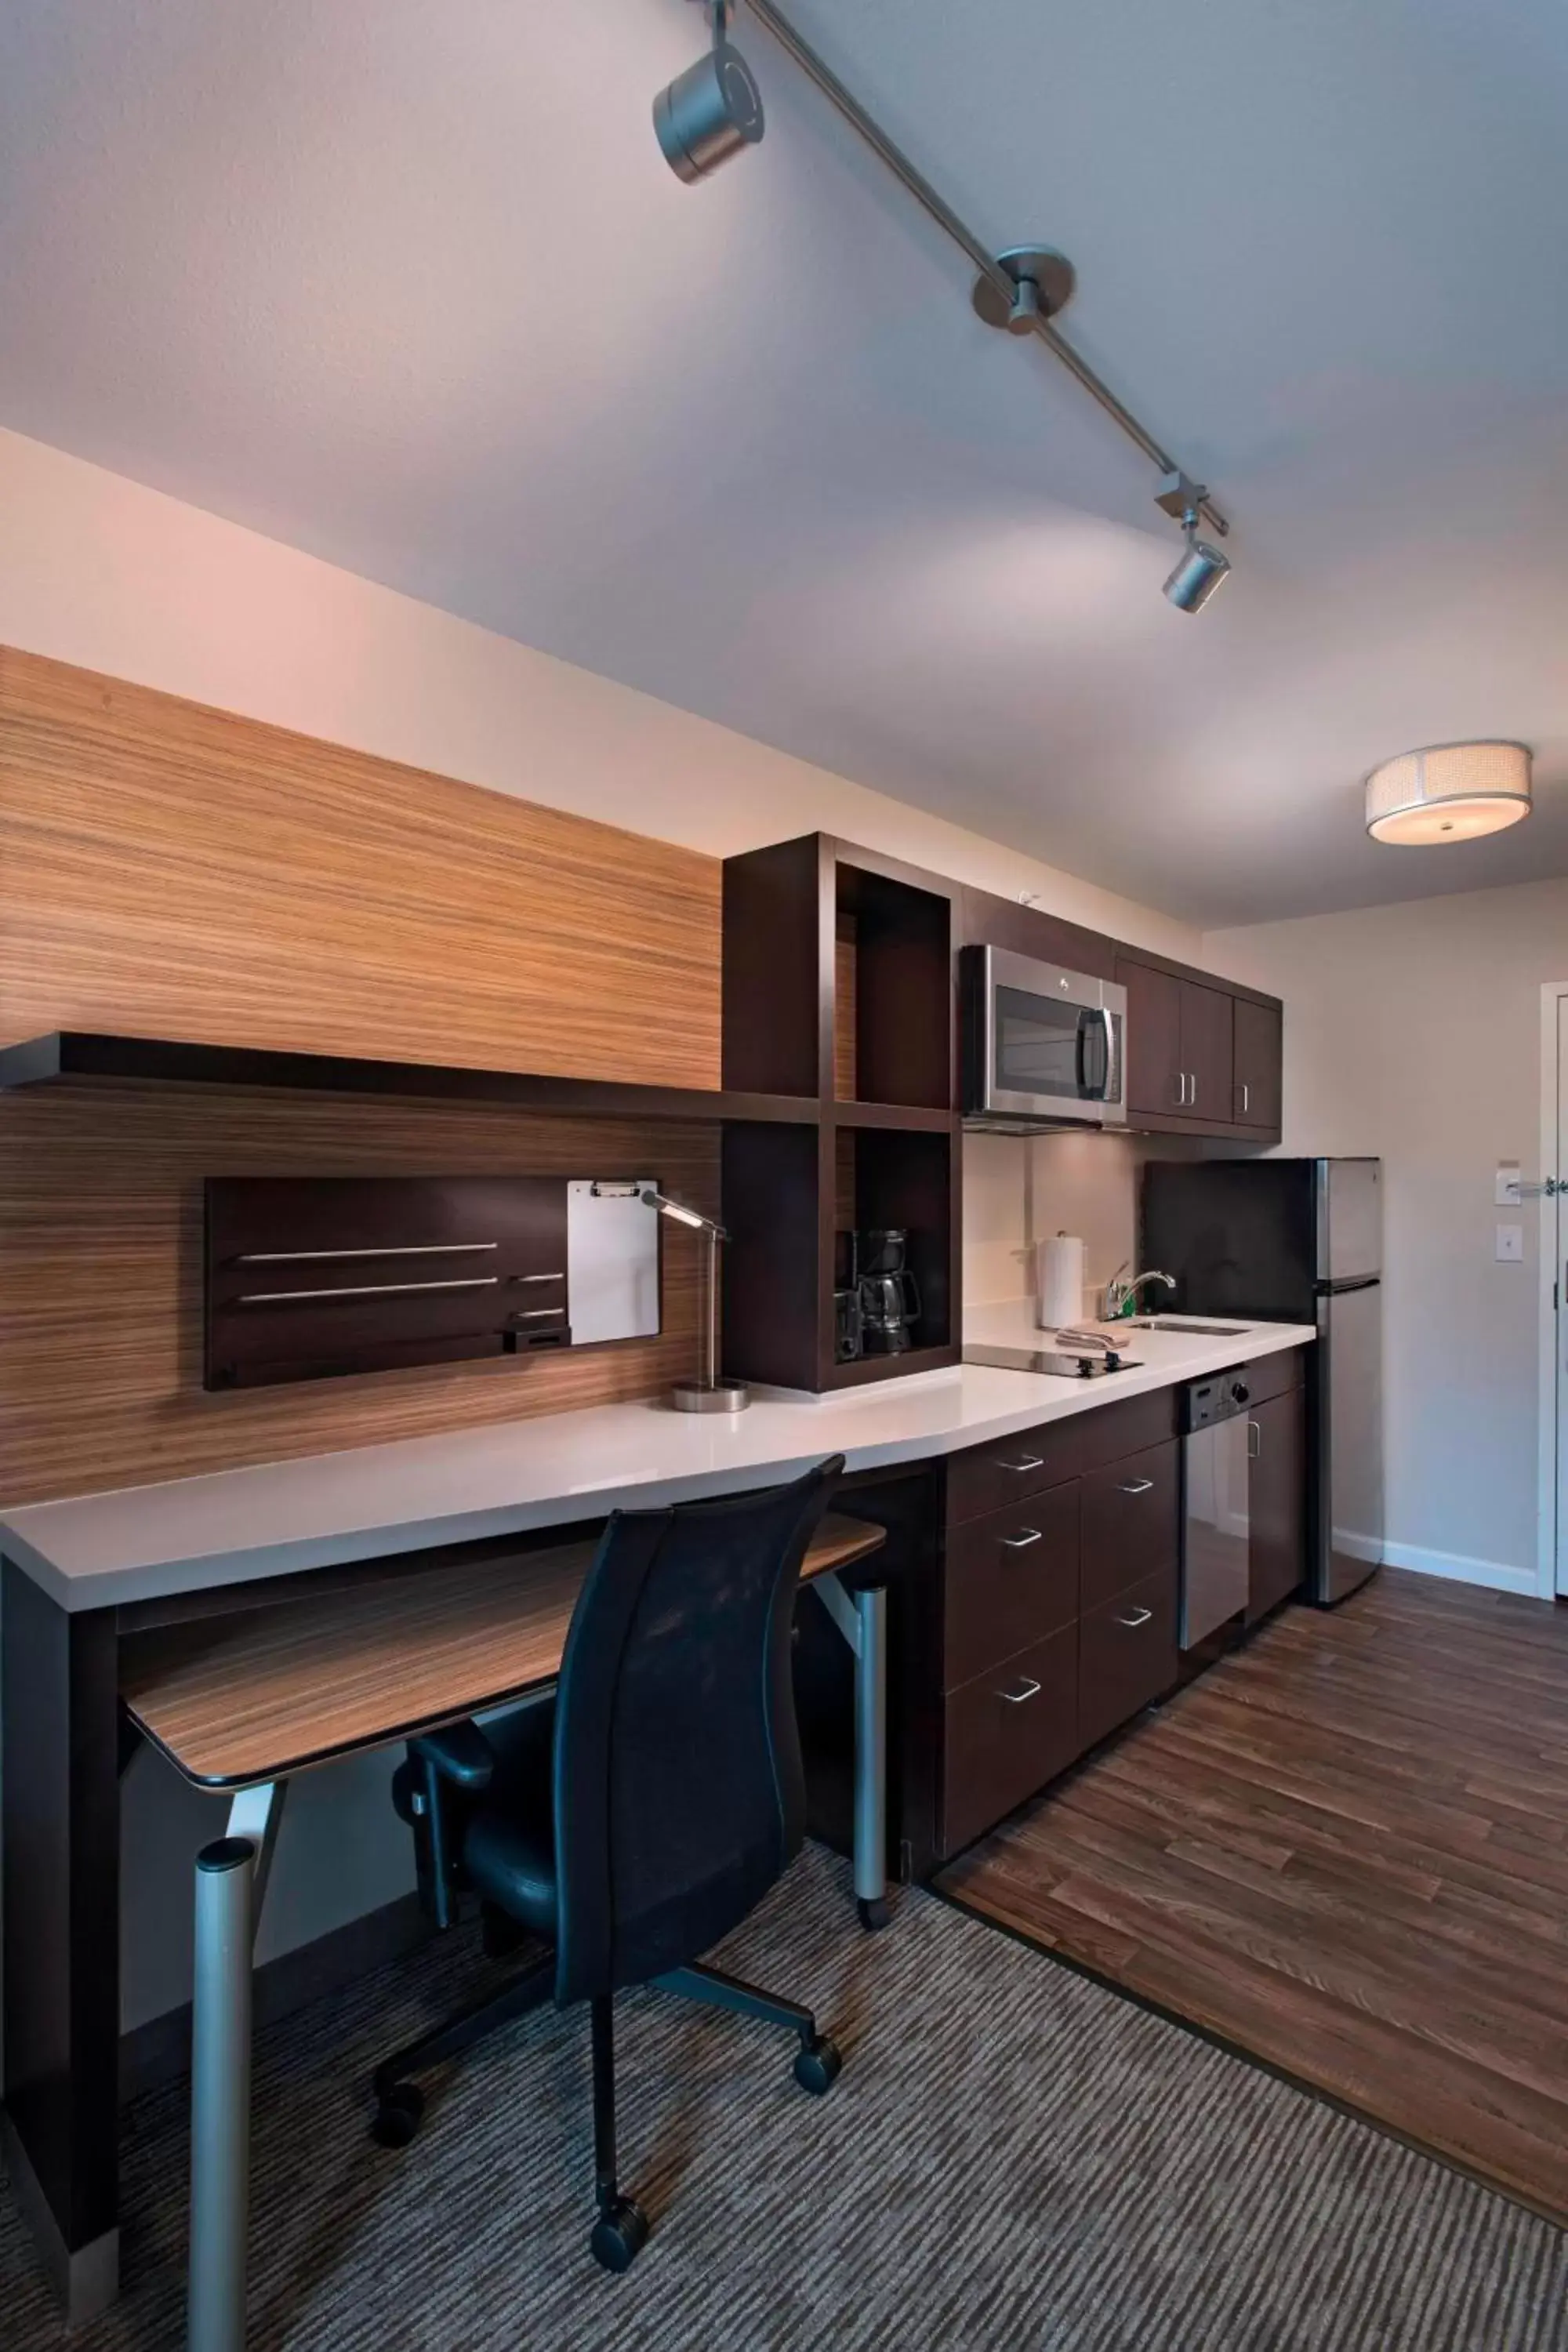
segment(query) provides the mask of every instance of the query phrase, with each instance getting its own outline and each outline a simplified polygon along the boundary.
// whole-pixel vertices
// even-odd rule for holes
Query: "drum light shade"
[[[1365,781],[1365,813],[1367,831],[1378,841],[1407,845],[1429,845],[1473,839],[1502,829],[1527,816],[1531,807],[1531,751],[1522,744],[1499,740],[1439,745],[1413,751],[1384,762]]]

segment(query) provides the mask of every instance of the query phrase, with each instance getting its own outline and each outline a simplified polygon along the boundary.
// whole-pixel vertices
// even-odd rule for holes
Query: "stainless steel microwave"
[[[993,947],[973,946],[960,950],[960,988],[964,1116],[972,1125],[1013,1130],[1068,1126],[1121,1126],[1126,1123],[1126,992],[1121,986]]]

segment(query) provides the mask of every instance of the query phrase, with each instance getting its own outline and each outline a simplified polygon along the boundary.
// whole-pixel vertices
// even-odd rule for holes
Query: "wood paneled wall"
[[[10,651],[0,651],[0,1038],[74,1026],[258,1045],[697,1086],[719,1083],[720,866],[699,855]],[[0,1097],[0,1499],[16,1503],[654,1392],[695,1357],[694,1255],[666,1235],[663,1333],[648,1342],[216,1397],[201,1391],[201,1181],[207,1174],[647,1173],[712,1213],[718,1206],[718,1133],[707,1128],[540,1118],[499,1108],[213,1088],[94,1086]]]
[[[60,1027],[699,1087],[720,1084],[720,864],[698,854],[16,652],[0,649],[0,1037],[7,1041]]]

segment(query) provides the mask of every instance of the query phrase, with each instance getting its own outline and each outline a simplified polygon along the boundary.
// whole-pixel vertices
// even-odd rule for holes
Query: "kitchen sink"
[[[1244,1336],[1247,1327],[1170,1318],[1154,1317],[1125,1318],[1132,1328],[1203,1336],[1228,1337]]]

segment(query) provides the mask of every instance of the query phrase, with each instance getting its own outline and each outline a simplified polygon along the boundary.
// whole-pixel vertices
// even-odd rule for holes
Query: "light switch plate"
[[[1498,1164],[1496,1171],[1494,1197],[1495,1204],[1501,1206],[1519,1206],[1521,1202],[1521,1163],[1516,1161],[1502,1161]]]
[[[1496,1226],[1495,1257],[1498,1262],[1523,1262],[1523,1228],[1521,1224],[1500,1223]]]

